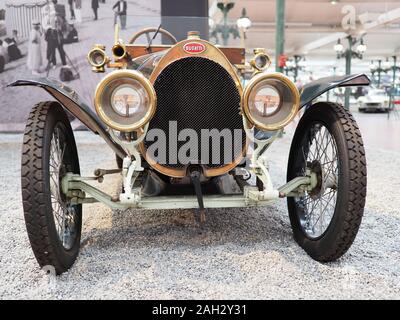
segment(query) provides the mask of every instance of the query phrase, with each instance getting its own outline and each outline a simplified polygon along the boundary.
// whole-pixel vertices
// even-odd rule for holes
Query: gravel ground
[[[281,298],[285,299],[390,298],[400,299],[400,211],[400,198],[391,191],[400,189],[400,153],[367,148],[368,170],[368,194],[364,220],[355,242],[347,254],[335,263],[321,264],[314,261],[297,246],[292,237],[285,201],[280,201],[262,209],[243,209],[213,210],[208,213],[204,234],[199,234],[191,211],[114,212],[98,204],[87,206],[84,211],[84,223],[81,253],[72,269],[55,280],[40,270],[31,251],[24,225],[19,184],[19,171],[21,135],[4,135],[0,136],[0,166],[1,170],[0,189],[0,213],[2,220],[0,227],[0,299],[12,298],[95,299],[240,299]],[[114,165],[113,154],[105,150],[104,143],[87,132],[77,132],[82,172],[89,175],[95,166],[110,167]],[[289,134],[270,149],[272,175],[276,184],[284,183],[288,150],[291,138]],[[120,186],[120,179],[116,176],[106,179],[108,192],[116,192]]]

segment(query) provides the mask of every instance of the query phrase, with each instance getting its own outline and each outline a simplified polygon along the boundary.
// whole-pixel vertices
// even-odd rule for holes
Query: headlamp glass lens
[[[97,51],[93,51],[90,55],[90,59],[94,65],[99,66],[105,63],[105,58],[104,53],[99,50],[95,50]]]
[[[117,87],[113,92],[111,99],[111,105],[115,112],[124,117],[130,117],[134,116],[135,119],[142,117],[144,117],[147,112],[147,102],[150,100],[147,93],[139,84],[133,85],[124,84]]]
[[[266,55],[260,54],[255,57],[255,63],[257,67],[257,68],[261,69],[265,68],[268,62],[268,59]]]
[[[280,106],[281,102],[281,98],[279,93],[276,89],[269,85],[265,84],[260,86],[254,90],[254,96],[250,100],[250,106],[249,104],[251,114],[257,119],[258,119],[270,116],[276,113]]]

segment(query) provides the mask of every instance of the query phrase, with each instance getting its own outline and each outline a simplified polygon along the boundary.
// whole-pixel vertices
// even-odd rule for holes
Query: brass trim
[[[258,71],[262,71],[267,70],[270,66],[272,62],[270,55],[267,54],[264,48],[257,48],[255,49],[254,50],[254,54],[253,58],[249,62],[252,67],[256,70]],[[260,56],[265,56],[267,59],[267,64],[262,68],[257,67],[255,60]]]
[[[157,78],[166,67],[176,61],[183,58],[196,56],[206,58],[218,63],[228,71],[235,83],[241,98],[241,104],[242,106],[243,88],[240,79],[234,67],[221,50],[212,44],[205,40],[199,39],[186,39],[181,41],[171,48],[168,51],[161,59],[153,71],[149,79],[153,85]],[[168,176],[178,178],[182,178],[186,176],[186,168],[176,169],[169,168],[157,163],[147,155],[146,149],[143,142],[140,147],[141,152],[146,161],[157,171]],[[240,156],[231,163],[218,168],[208,168],[204,167],[204,176],[209,177],[219,176],[224,174],[235,168],[241,161],[244,157],[247,151],[250,141],[246,136],[246,143]],[[203,43],[206,48],[203,52],[197,53],[189,53],[184,51],[183,47],[185,44],[193,41]]]
[[[122,68],[126,67],[126,63],[122,62],[109,62],[107,65],[108,68],[122,69]]]
[[[151,157],[147,157],[147,151],[143,142],[139,146],[139,150],[147,162],[152,168],[161,173],[170,177],[177,178],[182,178],[186,176],[187,172],[187,166],[180,168],[171,168],[164,166],[160,164],[155,161]],[[242,154],[231,163],[221,167],[217,168],[209,168],[203,167],[203,172],[204,176],[209,178],[219,176],[224,174],[232,170],[239,165],[242,160],[245,156],[246,151],[248,148],[250,141],[246,136],[246,143],[244,148]]]
[[[192,39],[186,39],[181,41],[171,48],[168,51],[160,60],[156,67],[153,71],[149,79],[152,84],[154,84],[154,82],[161,72],[170,64],[180,59],[187,57],[191,57],[196,56],[210,59],[218,63],[225,68],[232,77],[238,89],[241,96],[242,96],[243,90],[240,79],[239,78],[234,67],[233,66],[221,50],[209,42],[205,40],[199,39],[194,40]],[[198,42],[204,44],[206,48],[203,52],[199,53],[189,53],[183,50],[184,45],[193,41]]]
[[[104,67],[108,64],[110,60],[105,51],[105,46],[100,44],[95,44],[93,48],[87,53],[87,59],[89,63],[92,67],[92,71],[97,72],[105,72],[105,68]],[[94,52],[99,52],[102,54],[103,58],[103,62],[98,64],[94,63],[92,59],[90,58],[91,56]]]
[[[96,111],[99,116],[107,126],[116,130],[126,132],[131,132],[136,130],[142,127],[150,121],[154,114],[156,110],[156,94],[154,89],[152,85],[146,77],[139,72],[134,70],[116,70],[105,76],[100,82],[97,86],[95,93],[95,97],[94,102]],[[102,106],[102,98],[104,91],[107,87],[111,81],[113,81],[121,77],[127,77],[139,82],[143,87],[146,91],[149,97],[149,109],[144,118],[140,121],[136,123],[129,125],[122,125],[110,119],[105,113]]]
[[[300,95],[299,91],[293,82],[289,78],[284,75],[280,73],[270,73],[272,74],[259,73],[250,80],[244,91],[242,102],[242,109],[246,117],[251,124],[262,130],[269,131],[275,131],[280,129],[284,127],[293,120],[297,113],[299,109],[300,101]],[[294,97],[294,101],[291,112],[284,120],[273,125],[267,125],[252,118],[251,114],[249,110],[249,105],[248,101],[250,94],[252,90],[258,83],[269,79],[277,79],[281,81],[288,86]]]
[[[126,57],[127,54],[126,47],[124,44],[120,43],[115,43],[117,44],[114,44],[111,51],[112,51],[113,56],[115,60],[120,60]],[[122,54],[117,54],[115,53],[119,50],[122,50]]]

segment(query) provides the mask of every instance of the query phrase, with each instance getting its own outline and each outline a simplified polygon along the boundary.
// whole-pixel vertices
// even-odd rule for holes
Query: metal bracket
[[[256,146],[254,150],[251,158],[250,169],[262,182],[264,187],[264,191],[260,191],[256,188],[247,188],[245,191],[245,196],[249,197],[253,201],[270,200],[275,199],[281,197],[278,189],[274,189],[271,178],[269,174],[268,166],[266,160],[263,156],[265,152],[269,147],[281,134],[283,130],[278,130],[269,139],[262,140],[255,138],[253,129],[250,125],[246,118],[243,115],[243,123],[245,131],[247,136]]]
[[[137,159],[133,160],[129,157],[125,157],[123,161],[123,167],[122,171],[123,181],[123,191],[120,195],[119,199],[120,199],[121,203],[125,203],[135,205],[140,201],[141,197],[141,192],[140,188],[133,189],[134,182],[139,175],[144,169],[141,165],[141,161]]]
[[[99,181],[97,182],[102,183],[104,180],[104,176],[109,174],[113,174],[121,172],[121,169],[110,169],[112,170],[104,169],[96,169],[94,172],[95,178]]]
[[[140,153],[138,150],[137,146],[142,143],[145,138],[146,135],[148,130],[149,124],[146,124],[143,129],[143,131],[141,135],[135,140],[129,141],[123,140],[118,137],[114,130],[109,128],[107,129],[109,133],[113,140],[123,148],[129,155],[134,157],[136,160],[141,159]]]
[[[123,159],[122,178],[123,176],[123,191],[120,195],[119,199],[121,203],[136,205],[140,201],[141,197],[141,192],[140,188],[133,189],[133,186],[136,180],[139,175],[144,169],[141,164],[141,155],[138,149],[138,145],[143,142],[147,132],[149,126],[150,125],[146,124],[141,135],[135,140],[131,141],[126,141],[119,138],[112,129],[109,129],[110,134],[114,140],[124,148],[127,152],[128,156]]]
[[[71,203],[74,204],[101,202],[112,208],[117,209],[125,209],[128,207],[118,202],[118,200],[98,189],[85,182],[86,179],[72,173],[67,173],[62,179],[61,184],[62,192],[67,195],[71,195]],[[90,195],[94,198],[86,198],[86,194]],[[80,191],[81,196],[77,196]]]
[[[275,132],[274,135],[267,139],[261,140],[255,138],[252,129],[249,125],[248,121],[243,116],[243,122],[246,134],[256,145],[256,147],[252,155],[250,167],[251,171],[263,182],[264,190],[260,191],[254,187],[245,187],[244,192],[244,196],[250,201],[260,201],[271,200],[284,197],[301,196],[307,191],[312,190],[317,184],[317,176],[308,169],[304,177],[298,177],[290,181],[277,189],[274,188],[271,177],[270,177],[268,165],[264,156],[265,152],[269,147],[278,137],[282,135],[283,130],[282,129]]]

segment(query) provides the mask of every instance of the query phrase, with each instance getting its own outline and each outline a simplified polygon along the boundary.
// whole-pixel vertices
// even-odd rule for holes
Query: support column
[[[188,31],[199,31],[201,38],[207,40],[209,39],[208,0],[198,0],[194,1],[180,0],[161,0],[162,27],[172,33],[176,37],[178,41],[186,39]]]
[[[397,57],[395,56],[393,56],[393,73],[392,84],[390,92],[390,102],[389,107],[390,109],[394,109],[395,105],[394,106],[394,102],[396,87],[396,80],[397,62]],[[388,120],[389,118],[389,113],[391,112],[388,112]]]
[[[346,52],[346,75],[351,75],[351,69],[352,49],[352,44],[353,46],[352,38],[349,36],[348,38],[349,46]],[[349,110],[350,106],[350,98],[351,90],[350,88],[346,88],[345,91],[345,109]]]
[[[378,86],[377,84],[378,88],[380,88],[381,78],[381,74],[382,70],[381,65],[382,67],[382,60],[378,60]]]
[[[276,0],[276,37],[275,41],[276,69],[277,72],[283,72],[283,68],[279,67],[279,58],[283,53],[284,55],[285,32],[285,0]]]

